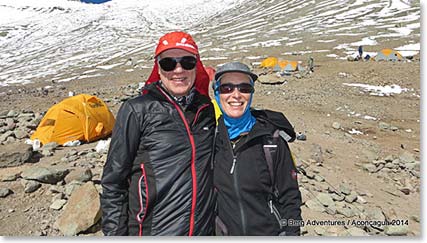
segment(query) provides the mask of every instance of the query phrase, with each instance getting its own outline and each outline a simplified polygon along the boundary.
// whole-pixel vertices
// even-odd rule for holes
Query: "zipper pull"
[[[274,213],[273,208],[272,200],[269,201],[269,205],[271,212],[272,215]]]
[[[233,174],[235,169],[236,162],[236,158],[234,156],[232,166],[230,172],[230,174]]]

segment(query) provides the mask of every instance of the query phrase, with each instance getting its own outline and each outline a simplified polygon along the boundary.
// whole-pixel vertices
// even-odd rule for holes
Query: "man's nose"
[[[172,71],[179,73],[183,71],[183,69],[180,63],[177,63],[177,64],[174,70]]]

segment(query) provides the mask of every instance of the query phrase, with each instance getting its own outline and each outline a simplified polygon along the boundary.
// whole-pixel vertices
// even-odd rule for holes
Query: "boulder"
[[[12,167],[19,166],[25,163],[30,161],[33,153],[32,146],[30,145],[20,143],[18,144],[9,144],[1,146],[0,147],[2,152],[0,152],[0,168],[8,167]]]
[[[87,182],[76,190],[74,191],[69,200],[64,211],[58,219],[54,225],[66,236],[73,236],[83,231],[85,231],[98,222],[101,217],[100,198],[99,194],[92,182]]]
[[[62,168],[54,168],[36,167],[32,167],[23,171],[21,175],[22,178],[30,180],[35,180],[44,183],[55,184],[60,181],[65,177],[68,172],[68,169]]]

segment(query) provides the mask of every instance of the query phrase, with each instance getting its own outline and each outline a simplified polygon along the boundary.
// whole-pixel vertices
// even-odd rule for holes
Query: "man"
[[[111,143],[101,182],[103,190],[101,205],[103,214],[102,229],[105,235],[211,235],[213,231],[213,212],[214,212],[212,167],[210,163],[215,125],[213,106],[207,95],[209,80],[198,55],[198,47],[191,36],[183,32],[171,32],[160,38],[155,53],[155,64],[144,91],[144,95],[126,101],[119,110],[113,131]]]

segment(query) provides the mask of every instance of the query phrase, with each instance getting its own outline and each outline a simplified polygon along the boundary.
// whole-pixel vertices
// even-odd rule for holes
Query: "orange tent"
[[[260,67],[264,67],[266,68],[270,67],[271,68],[275,67],[278,63],[278,59],[275,57],[269,57],[265,59],[261,62]]]
[[[284,61],[279,61],[279,65],[281,69],[281,70],[286,71],[294,71],[298,70],[298,62],[296,61],[282,60]]]
[[[39,139],[43,145],[52,142],[56,142],[59,144],[63,144],[69,141],[79,140],[89,142],[105,137],[111,134],[115,122],[115,118],[104,102],[100,99],[98,97],[85,94],[81,94],[66,99],[51,107],[41,121],[36,131],[31,137],[32,140]]]

